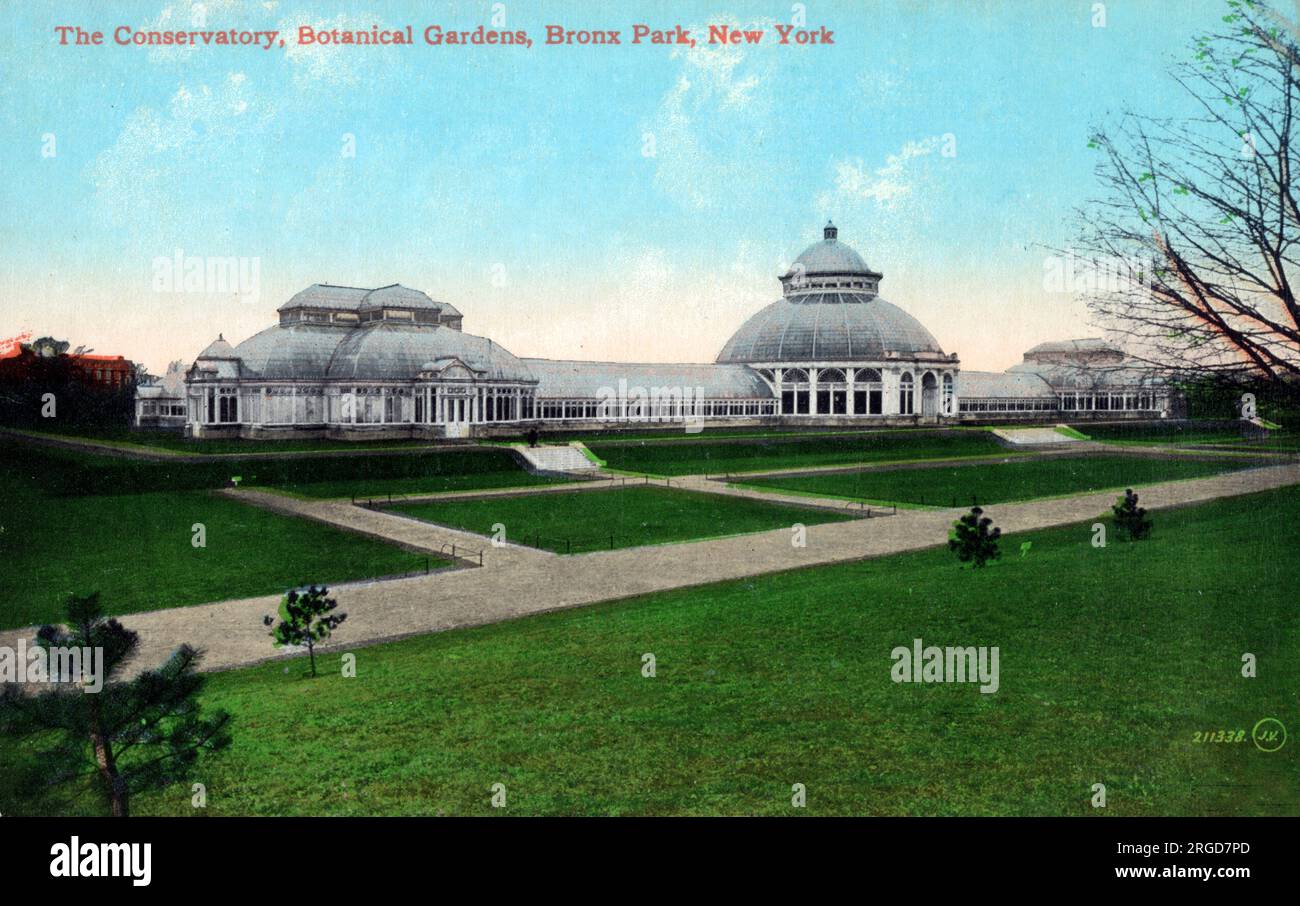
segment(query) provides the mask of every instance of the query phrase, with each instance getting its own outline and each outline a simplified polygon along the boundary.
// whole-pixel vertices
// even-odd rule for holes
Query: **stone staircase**
[[[1025,427],[1021,428],[995,428],[992,433],[1006,444],[1014,446],[1053,446],[1075,444],[1080,442],[1079,438],[1069,436],[1060,432],[1054,427]]]
[[[525,445],[514,445],[512,448],[523,461],[527,469],[532,472],[555,473],[595,472],[600,466],[588,459],[580,445],[540,444],[536,448]]]

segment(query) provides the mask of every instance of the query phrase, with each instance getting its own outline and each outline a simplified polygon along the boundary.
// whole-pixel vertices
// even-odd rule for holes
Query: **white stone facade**
[[[1042,345],[1027,352],[1023,363],[1002,374],[962,371],[956,353],[947,353],[917,319],[878,296],[883,274],[873,270],[827,226],[823,240],[808,248],[780,279],[783,297],[755,314],[736,331],[712,365],[636,364],[520,359],[489,339],[464,333],[460,311],[401,285],[371,289],[314,284],[280,307],[279,323],[233,347],[220,337],[202,352],[185,375],[185,431],[192,436],[290,437],[294,436],[459,438],[521,431],[532,427],[591,428],[656,422],[837,425],[937,425],[977,420],[1047,421],[1075,417],[1169,415],[1173,400],[1166,382],[1129,362],[1121,351],[1094,339]]]

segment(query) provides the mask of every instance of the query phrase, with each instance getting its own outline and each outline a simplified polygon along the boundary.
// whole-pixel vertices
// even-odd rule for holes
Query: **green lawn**
[[[108,613],[119,614],[279,592],[305,582],[336,582],[423,570],[424,557],[384,543],[305,520],[275,514],[203,491],[174,491],[90,496],[51,492],[38,460],[19,463],[6,456],[0,467],[6,490],[0,501],[0,629],[61,619],[67,594],[100,591]],[[192,547],[192,525],[205,526],[206,548]],[[447,564],[434,558],[430,568]]]
[[[947,506],[995,503],[1142,485],[1178,479],[1201,477],[1258,465],[1254,462],[1235,459],[1204,461],[1131,456],[1066,457],[1052,456],[1001,463],[917,468],[885,469],[840,473],[780,476],[748,479],[742,483],[747,486],[875,502]]]
[[[387,450],[410,448],[430,448],[428,440],[399,439],[355,441],[301,438],[278,440],[234,439],[211,438],[193,439],[169,432],[139,431],[123,428],[71,428],[66,430],[41,430],[32,432],[72,440],[81,439],[125,448],[140,447],[148,449],[195,454],[232,454],[335,451],[353,451],[370,449]]]
[[[1277,717],[1294,733],[1300,724],[1300,560],[1300,491],[1291,489],[1157,513],[1151,540],[1093,548],[1088,523],[1006,537],[1004,550],[1032,539],[1033,549],[980,571],[962,570],[943,549],[671,592],[358,650],[355,679],[328,669],[315,681],[275,663],[212,676],[203,704],[231,711],[234,743],[175,787],[132,799],[136,814],[192,815],[190,782],[205,783],[210,815],[502,814],[488,804],[493,783],[506,784],[509,815],[1248,815],[1300,813],[1300,745],[1269,754],[1255,749],[1248,734],[1260,718]],[[990,696],[962,684],[894,684],[890,651],[917,638],[934,645],[999,646],[1000,689]],[[12,816],[49,809],[12,788],[17,772],[0,771],[0,812]],[[1243,743],[1197,743],[1196,732],[1245,731]],[[1096,811],[1088,804],[1095,782],[1107,785],[1107,808]],[[1242,652],[1258,657],[1259,678],[1241,678]],[[807,786],[807,809],[790,808],[793,783]],[[0,739],[0,763],[27,757]],[[645,652],[658,659],[655,678],[640,674]]]
[[[5,448],[5,459],[31,476],[39,476],[39,484],[61,494],[110,494],[219,488],[238,475],[243,486],[267,486],[309,496],[332,497],[415,493],[534,485],[556,481],[526,472],[508,451],[493,447],[457,450],[253,459],[237,458],[197,462],[187,458],[153,461],[17,443]]]
[[[413,495],[444,492],[523,487],[569,482],[573,480],[567,477],[535,475],[516,466],[506,468],[465,473],[431,473],[407,477],[340,479],[329,481],[308,482],[282,481],[268,486],[300,495],[317,498],[348,497],[381,499],[391,495]]]
[[[1077,424],[1072,427],[1094,440],[1148,445],[1155,444],[1201,445],[1208,444],[1241,446],[1245,449],[1266,449],[1281,450],[1296,449],[1300,444],[1300,436],[1283,430],[1272,432],[1264,438],[1244,433],[1239,425],[1224,421],[1193,421],[1183,421],[1094,424]]]
[[[772,438],[735,441],[694,441],[622,443],[591,441],[586,445],[612,469],[666,476],[806,468],[829,465],[961,457],[1009,455],[988,431],[921,432],[917,431],[882,431],[868,434],[844,435],[820,435],[807,439]]]
[[[811,524],[846,520],[854,517],[807,507],[779,505],[751,499],[646,486],[621,489],[550,493],[515,497],[496,497],[394,506],[392,510],[420,519],[489,536],[495,523],[504,524],[507,541],[564,553],[639,546],[760,531],[791,526],[796,523]]]

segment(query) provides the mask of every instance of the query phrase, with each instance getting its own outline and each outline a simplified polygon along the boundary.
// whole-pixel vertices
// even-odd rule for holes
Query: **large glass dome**
[[[877,361],[890,357],[909,358],[944,354],[936,339],[920,322],[899,308],[876,295],[881,273],[871,270],[856,251],[838,241],[836,228],[828,223],[823,240],[804,251],[781,279],[785,296],[765,308],[747,320],[723,347],[716,361],[721,364],[807,363],[821,361]]]

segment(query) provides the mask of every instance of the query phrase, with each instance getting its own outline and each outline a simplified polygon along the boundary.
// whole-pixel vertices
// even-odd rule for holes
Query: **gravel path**
[[[348,618],[330,648],[354,647],[384,640],[494,622],[615,599],[822,564],[849,561],[942,545],[960,509],[900,510],[897,515],[808,526],[806,547],[794,548],[789,528],[725,538],[564,556],[512,545],[495,548],[482,537],[340,502],[303,500],[244,489],[227,492],[242,500],[434,553],[453,543],[484,551],[483,566],[430,575],[336,586],[333,590]],[[216,670],[284,656],[273,649],[260,618],[277,610],[278,595],[128,615],[121,621],[141,634],[138,665],[156,665],[182,641],[205,649],[204,669]],[[1300,463],[1291,463],[1209,477],[1138,487],[1144,505],[1152,509],[1183,505],[1300,483]],[[1103,493],[991,506],[986,511],[1006,533],[1087,521],[1109,512],[1115,493]],[[735,488],[698,478],[688,481],[674,479],[673,486],[764,499],[809,503],[808,499]],[[30,631],[0,632],[0,644],[11,645]]]

